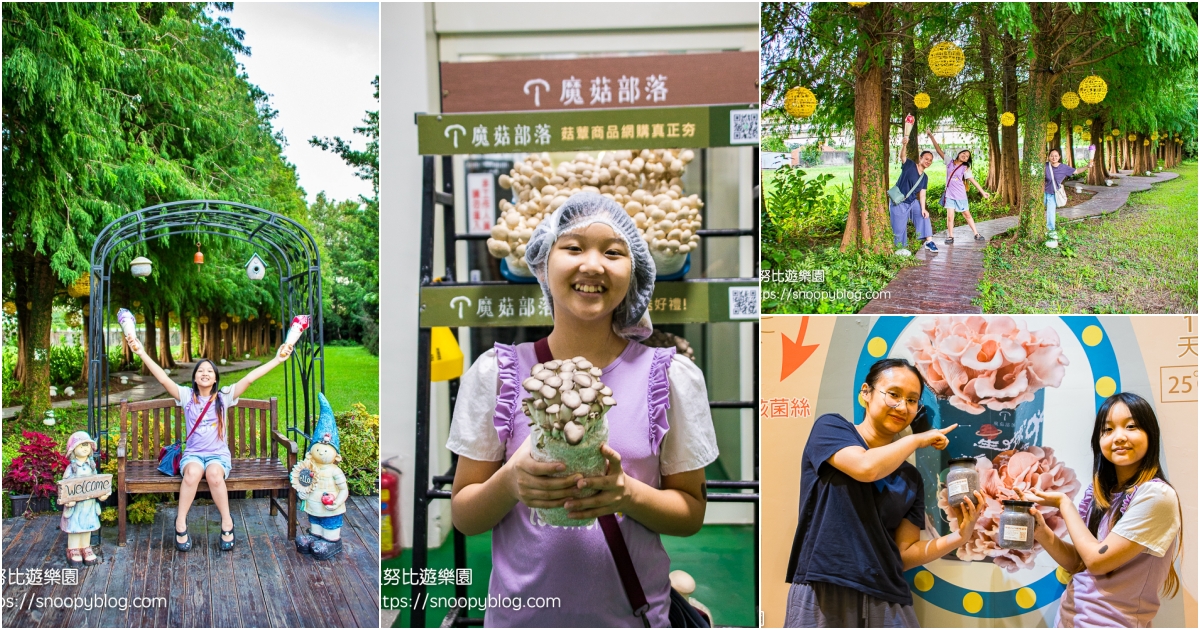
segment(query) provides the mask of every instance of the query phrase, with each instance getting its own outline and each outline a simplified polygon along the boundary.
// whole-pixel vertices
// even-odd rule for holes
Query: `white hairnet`
[[[579,231],[595,223],[607,224],[626,244],[630,252],[632,264],[631,278],[626,296],[613,315],[613,331],[623,338],[640,341],[650,336],[653,330],[647,310],[654,289],[655,265],[647,246],[634,222],[622,207],[614,201],[597,193],[585,192],[573,195],[549,216],[538,224],[526,246],[525,255],[526,262],[537,278],[553,314],[553,301],[548,284],[547,263],[553,245],[562,235]]]

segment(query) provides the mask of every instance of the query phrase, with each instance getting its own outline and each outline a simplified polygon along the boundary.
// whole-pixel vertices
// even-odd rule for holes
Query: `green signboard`
[[[693,148],[758,144],[759,113],[757,105],[721,106],[498,113],[427,115],[417,116],[420,153],[427,155],[554,152],[658,148]]]
[[[421,288],[421,327],[446,326],[498,327],[509,326],[552,326],[549,308],[538,284],[489,283],[473,285],[433,285]],[[730,321],[756,321],[758,316],[758,279],[738,279],[734,280],[701,280],[657,283],[649,307],[651,319],[655,324],[668,324]]]

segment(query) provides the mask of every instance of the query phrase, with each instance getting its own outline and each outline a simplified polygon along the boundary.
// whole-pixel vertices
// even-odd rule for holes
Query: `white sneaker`
[[[1058,243],[1057,240],[1049,240],[1045,242],[1045,246],[1052,249],[1056,249],[1058,247]]]
[[[912,254],[909,250],[905,249],[901,248],[903,249],[896,250],[893,254],[900,256],[911,256]]]

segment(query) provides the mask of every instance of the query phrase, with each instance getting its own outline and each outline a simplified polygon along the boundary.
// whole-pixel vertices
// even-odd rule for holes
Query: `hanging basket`
[[[1004,112],[1001,116],[1000,121],[1002,125],[1007,127],[1015,125],[1015,115],[1011,112]]]
[[[965,57],[963,52],[958,46],[951,42],[941,42],[931,48],[928,58],[929,67],[934,74],[940,77],[952,77],[961,72],[965,64]]]
[[[74,298],[80,298],[90,296],[90,273],[85,273],[67,288],[68,295]]]
[[[810,116],[814,113],[816,107],[817,101],[814,94],[808,89],[804,87],[794,87],[786,92],[784,107],[788,114],[797,118],[806,118]]]
[[[1046,130],[1048,135],[1053,135],[1058,129],[1058,125],[1054,122],[1046,122]]]
[[[1069,110],[1073,110],[1079,105],[1080,101],[1079,95],[1074,92],[1069,91],[1064,93],[1061,98],[1061,102],[1064,107]]]
[[[927,108],[930,104],[930,96],[926,93],[922,92],[915,95],[914,98],[914,105],[919,109],[923,109]]]
[[[1083,79],[1079,85],[1078,92],[1080,99],[1089,104],[1096,104],[1104,100],[1107,92],[1107,84],[1103,79],[1096,75],[1092,75]]]

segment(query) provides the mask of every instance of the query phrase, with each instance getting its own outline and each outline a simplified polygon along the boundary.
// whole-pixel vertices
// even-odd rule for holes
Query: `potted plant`
[[[59,449],[53,438],[43,433],[24,431],[23,436],[25,443],[18,448],[19,455],[13,459],[2,480],[4,489],[10,493],[14,515],[31,512],[56,510],[57,485],[55,479],[68,464],[67,458]]]

